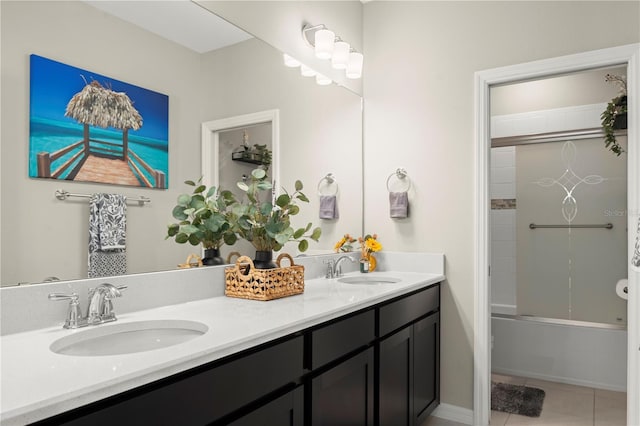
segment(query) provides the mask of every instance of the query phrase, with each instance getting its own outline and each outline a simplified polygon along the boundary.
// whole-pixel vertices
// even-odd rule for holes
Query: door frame
[[[490,198],[489,185],[491,136],[490,131],[490,86],[507,83],[511,83],[616,65],[627,65],[627,84],[630,111],[638,111],[640,107],[640,44],[632,44],[476,72],[474,77],[475,95],[475,154],[474,275],[474,400],[473,419],[474,425],[488,425],[490,417],[491,331],[490,248]],[[639,138],[640,114],[635,113],[628,116],[627,181],[628,273],[628,301],[627,424],[640,424],[640,302],[638,286],[640,282],[640,272],[633,270],[630,265],[636,238],[635,232],[640,211],[640,142]]]
[[[221,132],[259,124],[271,123],[272,127],[272,162],[271,169],[273,189],[277,188],[276,183],[280,182],[279,151],[279,139],[280,135],[279,124],[279,109],[272,109],[259,112],[235,116],[211,121],[203,122],[201,126],[201,171],[203,178],[203,184],[217,187],[219,183],[219,136]]]

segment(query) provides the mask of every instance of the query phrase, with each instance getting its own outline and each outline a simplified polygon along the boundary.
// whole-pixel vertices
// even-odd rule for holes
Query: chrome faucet
[[[347,255],[343,255],[336,260],[330,259],[324,263],[328,264],[327,265],[327,269],[326,273],[325,278],[331,279],[336,278],[342,276],[341,264],[343,260],[347,259],[353,263],[357,261],[351,257]]]
[[[64,300],[70,300],[69,308],[66,320],[63,328],[72,329],[114,321],[117,319],[113,311],[113,305],[111,300],[122,295],[121,291],[127,288],[127,286],[114,286],[108,283],[104,283],[93,289],[89,289],[89,303],[86,316],[82,317],[78,294],[76,293],[69,294],[55,293],[48,294],[48,298],[55,301]]]
[[[113,311],[113,305],[111,301],[113,298],[120,297],[122,294],[120,290],[124,290],[126,286],[117,287],[109,283],[103,283],[96,288],[89,290],[89,303],[86,316],[87,322],[91,325],[114,321],[117,319]]]

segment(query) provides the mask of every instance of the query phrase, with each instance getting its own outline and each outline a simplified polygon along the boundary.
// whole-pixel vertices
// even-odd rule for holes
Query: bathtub
[[[491,318],[492,347],[491,364],[493,373],[521,376],[615,391],[626,391],[627,361],[627,331],[625,326],[531,317],[520,317],[512,314],[510,309],[498,305]]]

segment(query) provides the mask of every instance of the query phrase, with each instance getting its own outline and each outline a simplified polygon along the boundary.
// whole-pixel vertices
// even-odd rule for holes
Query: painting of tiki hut
[[[168,157],[168,98],[164,95],[101,76],[35,55],[31,55],[30,177],[162,188],[168,188]],[[152,129],[145,133],[143,123]]]

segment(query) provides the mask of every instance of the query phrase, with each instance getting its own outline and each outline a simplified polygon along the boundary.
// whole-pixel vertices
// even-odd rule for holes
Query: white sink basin
[[[182,320],[151,320],[126,323],[117,323],[106,325],[91,326],[54,341],[50,346],[50,350],[59,354],[77,356],[100,356],[125,354],[148,351],[180,344],[205,334],[209,330],[206,325],[198,322]]]
[[[401,279],[393,277],[373,275],[362,275],[358,276],[353,276],[340,278],[336,281],[343,283],[354,284],[377,284],[396,283],[401,281]]]

